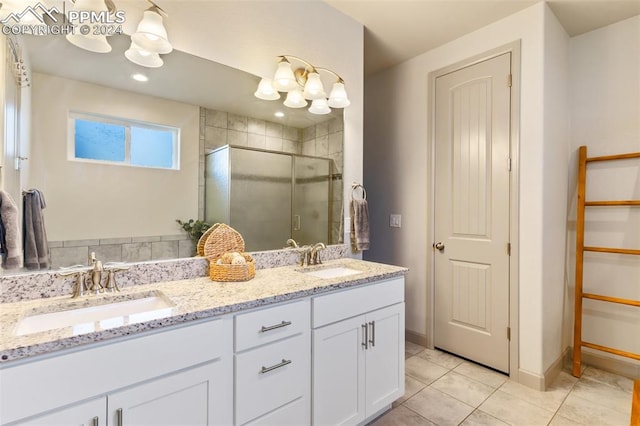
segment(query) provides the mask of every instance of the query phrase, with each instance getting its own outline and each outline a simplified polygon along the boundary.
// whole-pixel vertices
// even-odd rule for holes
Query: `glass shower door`
[[[242,149],[232,148],[230,158],[231,167],[230,214],[230,225],[238,231],[244,238],[247,251],[271,250],[278,247],[284,247],[291,234],[292,182],[291,176],[292,166],[292,159],[290,155]]]
[[[292,228],[292,237],[301,244],[312,244],[318,242],[330,243],[330,178],[331,174],[330,163],[328,159],[295,156],[294,161],[294,193],[293,198],[294,202]]]

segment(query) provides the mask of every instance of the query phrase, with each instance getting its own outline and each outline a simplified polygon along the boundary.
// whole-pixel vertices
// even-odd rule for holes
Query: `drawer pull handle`
[[[282,359],[282,362],[279,363],[269,367],[265,367],[263,365],[259,373],[263,374],[285,366],[292,363],[292,361],[290,360]]]
[[[92,418],[92,426],[99,426],[99,416],[98,418],[97,416]]]
[[[123,426],[123,410],[124,409],[120,408],[116,410],[117,418],[117,426]]]
[[[293,323],[290,321],[283,321],[280,323],[275,325],[269,326],[262,326],[260,332],[264,333],[265,332],[271,331],[277,329],[291,325]]]
[[[368,348],[368,328],[367,324],[362,324],[362,334],[363,340],[362,345],[366,351]]]

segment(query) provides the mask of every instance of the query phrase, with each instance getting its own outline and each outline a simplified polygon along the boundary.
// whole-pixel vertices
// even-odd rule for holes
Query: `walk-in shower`
[[[310,244],[318,242],[332,243],[333,203],[333,178],[332,159],[306,156],[227,145],[207,154],[205,172],[205,220],[210,223],[226,222],[243,235],[247,251],[267,250],[284,247],[288,238],[292,238],[302,244]]]

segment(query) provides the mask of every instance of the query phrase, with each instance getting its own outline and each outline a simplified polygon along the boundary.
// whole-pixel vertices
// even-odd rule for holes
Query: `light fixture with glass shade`
[[[309,111],[314,114],[327,114],[331,112],[331,108],[344,108],[350,105],[343,79],[335,72],[326,68],[316,67],[303,59],[290,55],[280,55],[274,79],[262,78],[254,95],[259,99],[268,100],[275,100],[280,98],[279,92],[287,93],[284,105],[291,108],[301,108],[307,106],[307,100],[313,101]],[[336,78],[328,99],[319,71],[325,72]],[[290,60],[295,60],[303,63],[304,67],[293,69]]]
[[[148,51],[135,44],[132,40],[130,47],[125,53],[125,57],[132,62],[138,65],[150,68],[157,68],[163,66],[163,61],[158,53]]]
[[[276,100],[280,98],[280,94],[278,92],[273,86],[273,82],[271,79],[263,78],[260,82],[258,88],[254,94],[257,98],[265,100]]]
[[[167,16],[166,12],[150,0],[146,0],[153,5],[143,13],[143,18],[139,23],[135,32],[131,37],[132,41],[141,48],[147,51],[161,54],[165,54],[169,53],[173,50],[172,46],[168,40],[167,32],[163,24],[163,14]]]
[[[107,53],[111,51],[112,47],[108,42],[105,35],[99,34],[95,34],[91,31],[89,26],[84,25],[80,27],[78,20],[70,21],[74,28],[73,33],[65,35],[68,41],[76,46],[89,51],[97,53]],[[108,13],[112,13],[116,10],[108,8],[105,0],[76,0],[72,9],[73,11],[95,13],[101,14]],[[90,30],[85,34],[81,31],[85,27]]]

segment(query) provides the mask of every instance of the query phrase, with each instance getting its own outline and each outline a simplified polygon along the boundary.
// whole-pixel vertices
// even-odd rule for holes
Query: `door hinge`
[[[510,158],[509,157],[507,163],[508,167],[508,171],[511,171],[512,169],[512,159]]]
[[[507,327],[507,338],[510,342],[511,338],[511,331],[510,327]]]
[[[512,87],[512,74],[508,74],[507,77],[506,81],[507,85],[507,87]]]
[[[511,246],[510,242],[508,243],[507,244],[507,255],[510,256],[511,256]]]

